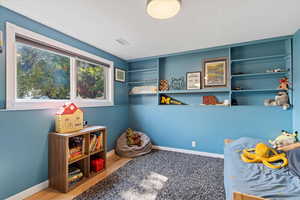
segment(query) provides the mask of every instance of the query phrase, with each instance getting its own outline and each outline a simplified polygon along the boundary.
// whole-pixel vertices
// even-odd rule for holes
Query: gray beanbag
[[[141,146],[136,146],[138,145],[131,146],[131,147],[127,145],[127,141],[126,132],[124,133],[118,138],[116,148],[116,152],[119,156],[126,157],[135,157],[143,155],[148,153],[151,152],[152,148],[152,145],[149,137],[143,133],[142,132],[134,131],[137,133],[141,135],[141,140],[143,141]]]

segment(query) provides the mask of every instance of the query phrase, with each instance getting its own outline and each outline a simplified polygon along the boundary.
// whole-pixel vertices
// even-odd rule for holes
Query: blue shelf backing
[[[227,88],[217,88],[215,89],[207,89],[191,90],[171,90],[163,91],[159,91],[159,94],[183,94],[200,93],[224,93],[229,92],[231,91]]]
[[[283,54],[281,54],[279,55],[266,56],[254,57],[250,58],[238,59],[231,60],[231,62],[245,62],[249,61],[264,60],[271,59],[284,58],[288,56],[289,55]]]
[[[278,76],[284,76],[288,74],[288,72],[271,72],[269,73],[255,73],[243,74],[239,74],[233,75],[230,77],[235,78],[249,78],[253,77],[254,78],[258,77],[271,76],[277,77]]]

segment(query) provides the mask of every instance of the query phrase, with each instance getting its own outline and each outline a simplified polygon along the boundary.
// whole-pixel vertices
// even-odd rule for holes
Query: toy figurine
[[[289,133],[286,131],[282,130],[281,135],[279,136],[274,140],[273,141],[269,140],[269,143],[272,144],[273,148],[277,148],[292,144],[296,142],[297,142],[297,137],[298,133],[297,132],[293,133]]]
[[[284,77],[286,78],[281,78],[279,81],[280,85],[279,85],[278,89],[287,90],[289,89],[289,85],[288,78]]]
[[[285,110],[287,110],[290,106],[289,101],[289,97],[287,93],[285,92],[278,92],[278,93],[275,97],[275,99],[267,99],[264,101],[264,105],[267,106],[280,106]]]
[[[251,163],[262,163],[266,166],[270,168],[276,169],[284,167],[288,164],[288,161],[286,157],[285,153],[280,153],[279,155],[276,151],[265,144],[263,143],[258,143],[255,148],[248,149],[244,149],[242,155],[241,153],[241,158],[244,162]],[[277,161],[282,161],[282,164],[278,165],[274,164],[276,165],[270,164],[273,162],[279,162]]]
[[[141,146],[142,144],[141,135],[135,132],[130,128],[128,128],[126,132],[127,136],[127,145],[130,146],[135,146],[133,145]]]

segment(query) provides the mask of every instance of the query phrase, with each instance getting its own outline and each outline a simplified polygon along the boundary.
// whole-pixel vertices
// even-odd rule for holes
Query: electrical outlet
[[[192,141],[192,147],[196,147],[196,141]]]

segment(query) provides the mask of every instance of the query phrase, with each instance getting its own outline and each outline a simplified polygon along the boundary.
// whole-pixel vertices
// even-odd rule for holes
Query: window
[[[59,106],[67,101],[71,101],[83,107],[90,106],[108,106],[113,105],[113,64],[112,62],[53,40],[11,24],[7,22],[7,109],[30,109],[51,108]]]

